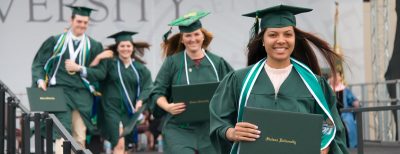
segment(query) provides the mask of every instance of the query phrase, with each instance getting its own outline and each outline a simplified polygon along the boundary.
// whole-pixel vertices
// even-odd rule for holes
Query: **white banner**
[[[333,40],[333,26],[335,7],[334,0],[280,0],[219,0],[110,0],[0,0],[0,77],[16,94],[25,94],[25,87],[31,86],[31,66],[33,58],[43,41],[52,35],[58,34],[68,27],[71,10],[63,5],[67,4],[88,6],[99,10],[92,13],[92,19],[87,34],[99,41],[105,46],[112,44],[114,40],[105,38],[109,35],[121,30],[139,31],[139,34],[134,36],[134,40],[150,42],[152,51],[146,53],[145,59],[154,79],[162,63],[160,44],[162,40],[162,35],[170,28],[166,25],[178,16],[191,11],[200,10],[211,11],[210,15],[202,19],[203,26],[215,35],[210,47],[211,51],[223,57],[236,69],[245,67],[246,61],[246,54],[245,47],[249,37],[249,31],[255,19],[241,16],[242,14],[279,4],[286,4],[314,8],[312,12],[307,13],[296,16],[297,20],[297,27],[318,35],[332,44]],[[363,0],[339,0],[340,13],[338,35],[340,44],[346,57],[347,63],[351,68],[351,73],[346,73],[348,82],[356,81],[361,82],[365,81],[363,45]],[[177,28],[173,28],[173,33],[178,32]]]

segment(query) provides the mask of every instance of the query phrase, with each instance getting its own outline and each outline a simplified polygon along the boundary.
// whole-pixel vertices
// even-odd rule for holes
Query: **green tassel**
[[[249,40],[251,41],[252,39],[256,37],[259,31],[259,21],[258,12],[257,10],[256,15],[255,22],[251,29],[250,30],[250,36]]]
[[[169,31],[166,32],[163,36],[163,41],[166,42],[168,38],[168,37],[172,32],[172,27],[170,27]]]

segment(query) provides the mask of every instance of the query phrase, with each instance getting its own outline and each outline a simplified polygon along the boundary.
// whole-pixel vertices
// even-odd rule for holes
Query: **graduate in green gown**
[[[182,102],[171,102],[171,85],[185,85],[212,82],[219,82],[228,72],[232,71],[232,67],[222,58],[206,50],[212,39],[212,34],[203,28],[199,19],[210,13],[200,11],[190,13],[173,21],[169,26],[179,26],[180,33],[174,35],[167,40],[167,35],[163,37],[165,40],[162,45],[166,58],[156,78],[152,95],[154,101],[156,101],[156,106],[153,112],[154,116],[160,116],[165,115],[166,119],[162,131],[164,142],[164,152],[167,154],[191,154],[195,153],[206,154],[211,154],[216,153],[212,145],[208,134],[209,130],[209,121],[186,123],[179,123],[175,121],[173,115],[177,115],[185,111],[185,104]]]
[[[89,17],[93,9],[85,7],[69,6],[72,10],[72,15],[70,23],[70,29],[63,33],[50,37],[42,44],[35,57],[32,64],[32,75],[33,85],[46,91],[48,87],[59,87],[64,89],[65,96],[67,103],[68,111],[55,114],[64,126],[83,147],[85,146],[86,130],[92,131],[95,127],[90,123],[90,115],[92,111],[93,94],[97,94],[90,82],[90,80],[88,80],[77,73],[67,71],[65,65],[67,63],[75,62],[79,64],[79,69],[83,66],[88,66],[95,57],[99,53],[103,50],[102,44],[85,34],[89,24]],[[62,140],[57,140],[56,143],[62,143]],[[56,145],[56,150],[59,149],[59,145]],[[59,136],[55,134],[55,138],[59,138]]]
[[[248,67],[232,72],[226,76],[220,84],[213,97],[210,103],[210,120],[211,124],[210,132],[211,140],[220,154],[224,154],[229,153],[236,154],[240,145],[239,142],[251,142],[259,139],[261,133],[254,124],[243,121],[242,120],[244,106],[285,111],[307,113],[321,114],[324,118],[321,142],[321,153],[339,154],[348,153],[345,142],[345,134],[343,125],[336,108],[336,104],[334,94],[326,81],[319,76],[321,74],[314,48],[318,50],[325,59],[331,68],[332,73],[336,71],[334,65],[336,60],[341,60],[341,57],[335,54],[329,46],[328,43],[309,33],[304,32],[296,28],[295,14],[312,11],[312,9],[283,5],[279,5],[243,15],[256,18],[256,22],[253,28],[255,34],[251,37],[248,47]],[[258,34],[258,25],[262,30]],[[261,24],[258,23],[258,18],[261,18]]]
[[[96,61],[100,60],[99,64],[93,67],[84,68],[82,74],[88,78],[89,80],[100,81],[100,87],[102,95],[102,101],[101,106],[104,118],[103,125],[103,134],[112,144],[114,153],[124,153],[125,149],[124,144],[124,138],[118,139],[122,130],[122,126],[126,126],[130,123],[134,122],[133,115],[142,105],[147,99],[151,91],[152,84],[152,80],[150,72],[144,65],[144,61],[139,58],[144,55],[144,49],[149,49],[149,44],[144,42],[133,42],[132,35],[138,34],[136,32],[122,31],[108,37],[115,39],[116,43],[109,46],[107,50],[102,53],[97,57]],[[109,51],[115,54],[114,58],[109,58]],[[70,71],[79,71],[78,69]],[[70,64],[75,66],[78,64]]]

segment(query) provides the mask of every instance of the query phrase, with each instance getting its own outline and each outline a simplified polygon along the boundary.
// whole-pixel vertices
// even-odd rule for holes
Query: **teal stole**
[[[313,97],[317,102],[319,106],[324,112],[323,116],[324,122],[322,131],[321,150],[327,148],[331,142],[334,138],[336,133],[336,127],[323,91],[316,75],[305,65],[295,59],[291,58],[290,60],[292,64],[295,69],[299,74],[302,80]],[[254,85],[257,78],[264,67],[263,67],[266,63],[266,59],[264,58],[252,66],[251,70],[247,74],[243,82],[239,100],[239,106],[238,111],[237,122],[242,122],[244,107],[247,106],[247,101],[250,95],[250,93]],[[230,154],[237,154],[240,148],[239,142],[235,142],[231,150]]]

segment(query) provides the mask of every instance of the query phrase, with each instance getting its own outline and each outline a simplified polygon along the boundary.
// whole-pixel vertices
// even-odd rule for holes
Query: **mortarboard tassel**
[[[168,38],[168,37],[172,32],[172,27],[170,27],[170,28],[163,36],[163,41],[166,42]]]
[[[256,15],[255,22],[251,29],[250,30],[250,39],[249,39],[250,41],[257,36],[257,35],[259,31],[259,21],[258,16],[258,12],[257,10]]]

